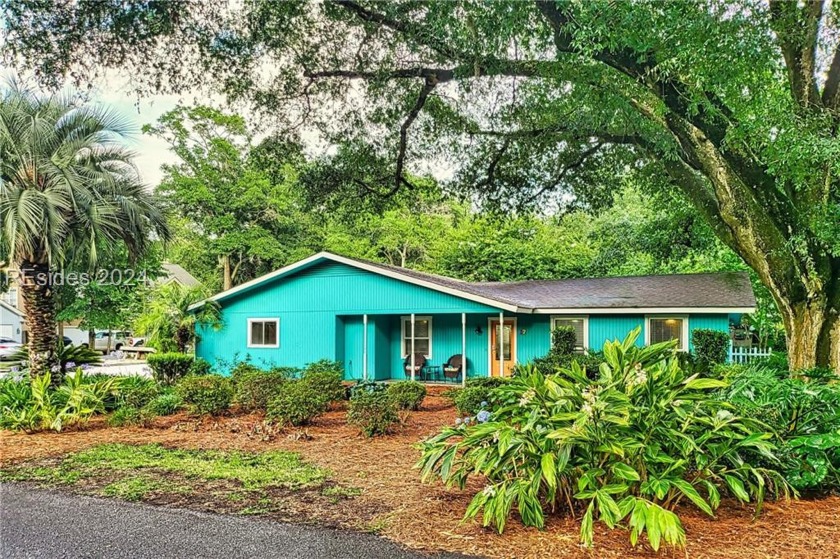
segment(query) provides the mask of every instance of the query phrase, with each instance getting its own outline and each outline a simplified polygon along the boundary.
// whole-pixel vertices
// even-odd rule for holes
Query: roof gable
[[[209,299],[221,302],[247,293],[260,287],[300,273],[326,262],[337,263],[491,307],[512,312],[611,312],[632,310],[638,312],[706,312],[739,313],[753,312],[756,304],[749,277],[745,272],[736,272],[548,280],[535,280],[515,282],[468,282],[418,271],[321,252],[298,262],[214,296]]]

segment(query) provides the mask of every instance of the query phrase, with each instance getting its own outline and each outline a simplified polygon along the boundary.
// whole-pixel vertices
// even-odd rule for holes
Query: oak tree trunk
[[[782,307],[782,315],[785,323],[789,364],[792,371],[818,366],[831,368],[840,372],[840,298],[823,296],[795,303],[788,302],[787,308]]]
[[[28,347],[30,373],[33,378],[49,373],[53,374],[52,383],[57,384],[62,381],[63,372],[58,369],[55,299],[52,285],[49,265],[24,261],[20,263],[21,277],[21,289],[26,323],[29,334]]]

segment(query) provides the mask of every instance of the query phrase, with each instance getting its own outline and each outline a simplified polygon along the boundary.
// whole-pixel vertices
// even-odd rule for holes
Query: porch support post
[[[461,356],[462,370],[462,386],[465,386],[467,373],[466,348],[466,313],[461,313],[462,331],[462,352]]]
[[[505,377],[504,362],[504,318],[503,311],[499,311],[499,336],[497,340],[499,351],[499,355],[500,377]]]
[[[368,315],[364,313],[363,318],[363,380],[367,381],[368,377]]]
[[[413,312],[410,317],[411,335],[411,380],[414,381],[415,379],[415,315]]]

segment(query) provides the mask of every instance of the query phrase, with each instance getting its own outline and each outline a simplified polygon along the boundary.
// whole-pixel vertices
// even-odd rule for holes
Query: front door
[[[516,354],[516,335],[515,320],[505,320],[503,324],[503,329],[500,329],[500,321],[491,319],[490,324],[491,376],[511,376]]]

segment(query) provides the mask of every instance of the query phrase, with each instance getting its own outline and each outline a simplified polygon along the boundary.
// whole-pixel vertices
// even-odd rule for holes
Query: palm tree
[[[188,345],[193,344],[197,337],[196,327],[200,325],[217,329],[221,328],[220,310],[218,303],[205,299],[206,294],[202,286],[188,287],[175,283],[162,284],[155,290],[147,307],[137,320],[135,326],[135,334],[148,337],[147,345],[166,352],[172,351],[185,352]],[[190,310],[192,306],[199,302],[203,303]]]
[[[123,141],[129,130],[126,122],[112,111],[81,102],[75,97],[63,95],[45,97],[12,83],[0,92],[0,253],[6,254],[12,266],[20,271],[20,283],[29,335],[30,372],[34,377],[49,372],[56,363],[57,340],[53,278],[73,254],[86,254],[91,265],[97,260],[97,247],[124,243],[131,255],[139,255],[147,249],[153,233],[164,240],[169,235],[163,214],[141,182]]]

